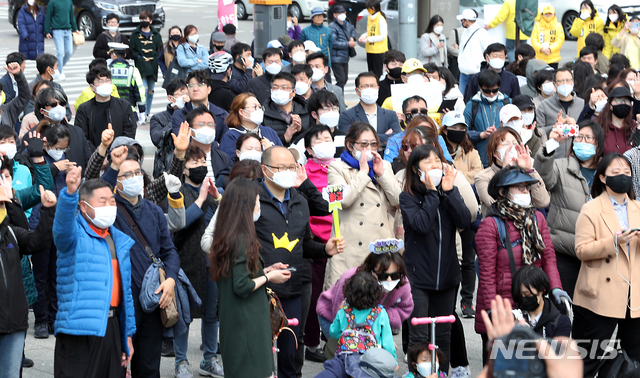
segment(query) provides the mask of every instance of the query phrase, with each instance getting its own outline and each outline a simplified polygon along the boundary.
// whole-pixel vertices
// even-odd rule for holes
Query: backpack
[[[527,36],[531,36],[538,10],[538,0],[516,0],[515,5],[515,22],[520,31]],[[516,36],[520,36],[517,33]]]
[[[367,350],[378,346],[377,339],[373,330],[372,326],[382,309],[382,304],[372,308],[364,323],[356,323],[354,311],[346,302],[343,309],[348,321],[348,326],[342,333],[338,342],[336,354],[345,353],[365,353]]]
[[[623,350],[617,350],[617,356],[614,358],[610,368],[605,378],[636,378],[640,377],[640,363],[630,358],[627,353]],[[598,369],[599,371],[602,367],[607,360],[603,360]]]
[[[474,124],[476,115],[477,115],[479,108],[479,102],[477,101],[470,100],[472,104],[471,117],[469,124],[469,129],[471,129],[475,130]],[[503,101],[503,106],[508,105],[506,104],[511,104],[511,99],[505,95]]]

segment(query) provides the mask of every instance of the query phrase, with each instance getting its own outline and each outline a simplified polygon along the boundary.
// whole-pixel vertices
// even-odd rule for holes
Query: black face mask
[[[198,166],[200,167],[190,168],[188,169],[189,173],[188,177],[194,184],[199,185],[203,182],[206,177],[207,173],[207,167],[205,166]]]
[[[537,309],[539,305],[537,296],[523,296],[521,300],[519,305],[520,309],[530,312],[535,310]]]
[[[460,144],[465,138],[467,134],[467,130],[458,131],[460,130],[447,130],[447,138],[453,143]]]
[[[615,176],[606,176],[606,185],[615,193],[619,194],[623,194],[628,192],[632,186],[633,182],[632,177],[624,174],[622,174]]]
[[[618,118],[623,119],[627,117],[631,110],[631,105],[621,104],[619,105],[614,105],[612,111],[614,115]]]
[[[401,72],[402,68],[401,67],[397,67],[395,68],[389,69],[389,76],[390,76],[397,79],[401,77]]]
[[[146,28],[150,26],[150,21],[142,21],[141,20],[140,25],[142,28]]]
[[[174,35],[176,34],[172,35],[171,34],[170,39],[176,41],[180,40],[181,36],[179,35]]]
[[[215,45],[214,43],[214,47],[216,51],[221,51],[224,47],[224,45]]]

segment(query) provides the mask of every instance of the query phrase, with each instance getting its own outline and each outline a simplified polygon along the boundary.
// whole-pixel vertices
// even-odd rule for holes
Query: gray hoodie
[[[537,91],[534,82],[534,74],[541,69],[545,69],[550,66],[543,61],[538,59],[531,59],[527,64],[526,69],[526,73],[527,85],[520,87],[521,91],[521,94],[525,94],[530,96],[531,98],[535,98],[537,95]]]

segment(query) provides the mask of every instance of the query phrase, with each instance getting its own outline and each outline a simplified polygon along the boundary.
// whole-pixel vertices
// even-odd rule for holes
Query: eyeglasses
[[[403,151],[407,152],[407,151],[415,149],[418,145],[417,144],[413,144],[409,145],[403,144],[401,147]]]
[[[513,142],[508,142],[504,141],[500,143],[501,146],[506,147],[513,146],[517,146],[519,145],[518,141],[514,140]]]
[[[216,126],[214,122],[207,123],[201,122],[197,123],[195,123],[194,126],[203,127],[215,128]]]
[[[521,183],[516,185],[512,186],[515,187],[521,192],[528,191],[529,191],[531,187],[531,185],[529,184]]]
[[[595,139],[595,137],[590,135],[580,135],[580,134],[574,137],[574,139],[575,142],[581,142],[584,140],[585,142],[590,143],[594,141]]]
[[[277,171],[275,172],[281,172],[286,171],[295,172],[297,169],[297,165],[289,166],[288,167],[282,166],[283,167],[267,165],[266,166],[275,170]]]
[[[627,105],[632,105],[632,103],[629,99],[621,98],[615,98],[611,100],[612,105],[618,105],[622,104]]]
[[[481,88],[481,91],[485,93],[489,93],[493,94],[498,92],[499,91],[499,87],[495,87],[497,88],[486,89],[488,88]]]
[[[370,146],[375,149],[376,148],[379,146],[379,143],[374,141],[375,142],[362,141],[364,142],[354,142],[354,144],[358,144],[363,148],[367,148]]]
[[[121,175],[118,175],[117,178],[120,178],[129,179],[135,176],[142,176],[142,170],[139,169],[133,172],[127,172]]]
[[[324,112],[328,112],[332,111],[337,112],[339,111],[339,107],[338,106],[334,106],[330,108],[328,107],[324,107],[319,110],[322,110]]]
[[[96,80],[94,83],[94,86],[98,86],[102,85],[106,83],[111,83],[111,79],[107,78],[103,79]]]
[[[378,279],[378,281],[386,281],[389,277],[393,280],[399,280],[401,276],[400,272],[396,271],[397,272],[390,273],[386,273],[382,272],[378,273],[378,272],[375,273]]]
[[[191,89],[197,86],[198,88],[202,88],[206,86],[206,83],[200,82],[196,83],[189,83],[187,84],[187,88]]]
[[[247,110],[254,111],[260,109],[263,111],[264,111],[264,107],[259,105],[255,105],[253,106],[245,107],[242,109]]]
[[[284,86],[272,85],[271,88],[272,91],[281,90],[289,92],[293,91],[291,86]]]
[[[378,85],[376,84],[364,84],[359,87],[360,90],[371,89],[377,89],[378,87]]]

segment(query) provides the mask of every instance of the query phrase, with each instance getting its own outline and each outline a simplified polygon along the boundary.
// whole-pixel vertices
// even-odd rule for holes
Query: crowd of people
[[[160,377],[160,359],[174,357],[175,378],[190,378],[195,373],[215,377],[301,377],[305,361],[325,363],[319,377],[381,377],[394,375],[398,359],[406,359],[406,377],[471,377],[462,318],[475,318],[475,331],[481,336],[483,365],[489,363],[489,343],[513,327],[512,308],[519,310],[523,323],[543,338],[573,337],[585,348],[596,348],[584,358],[584,375],[606,374],[611,364],[599,362],[607,344],[590,342],[610,339],[616,330],[621,347],[632,360],[640,361],[640,291],[632,292],[640,271],[634,267],[640,248],[640,136],[636,129],[640,111],[640,22],[612,4],[605,22],[590,0],[584,0],[570,33],[578,38],[577,57],[560,67],[564,31],[551,4],[541,8],[529,42],[514,24],[515,0],[506,0],[496,18],[481,28],[475,10],[465,9],[449,39],[444,36],[444,19],[434,14],[421,40],[418,58],[390,48],[386,18],[378,0],[367,0],[367,33],[357,37],[342,5],[332,6],[329,26],[322,8],[313,8],[310,25],[302,29],[293,15],[287,17],[288,33],[273,41],[257,57],[254,44],[237,40],[235,25],[225,25],[211,35],[208,48],[202,44],[196,25],[168,27],[168,40],[164,43],[149,12],[140,13],[140,26],[128,37],[120,33],[118,15],[110,14],[93,48],[94,57],[85,76],[88,86],[72,105],[59,82],[70,55],[66,40],[77,28],[68,0],[52,0],[46,11],[30,0],[20,9],[20,51],[7,55],[0,128],[0,377],[17,377],[34,363],[24,354],[28,325],[28,305],[33,307],[35,339],[55,335],[54,370],[55,377]],[[367,70],[354,78],[358,104],[348,108],[343,96],[356,41],[366,44]],[[426,93],[393,99],[394,84],[427,85],[442,92],[442,105],[428,103]],[[137,125],[148,122],[156,150],[152,171],[144,170],[145,150],[136,137]],[[188,361],[190,324],[201,318],[201,361]],[[169,103],[165,111],[150,114],[155,83],[162,79]],[[454,315],[455,322],[438,324],[433,336],[429,325],[412,324],[409,319]],[[490,43],[487,30],[507,22],[506,43]],[[582,376],[581,366],[548,373],[551,378]],[[37,78],[29,84],[24,73],[26,59],[36,60]],[[53,35],[58,54],[44,53],[44,38]],[[337,189],[340,195],[338,210],[328,194]],[[298,320],[284,329],[277,316]]]

